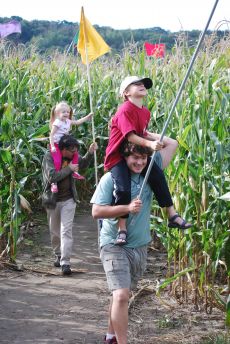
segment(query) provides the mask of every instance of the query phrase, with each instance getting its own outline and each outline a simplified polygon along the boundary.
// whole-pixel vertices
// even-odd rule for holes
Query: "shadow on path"
[[[77,210],[73,229],[74,241],[73,256],[71,260],[71,266],[74,270],[79,268],[88,270],[83,273],[74,272],[70,277],[63,277],[59,268],[54,268],[48,227],[43,225],[36,249],[27,250],[19,254],[18,262],[35,270],[47,271],[47,274],[32,272],[25,270],[21,272],[9,270],[0,271],[0,323],[1,343],[22,344],[30,343],[37,344],[55,343],[74,344],[91,344],[101,343],[106,327],[108,296],[105,277],[99,257],[97,240],[97,224],[88,213],[79,215]],[[57,273],[56,277],[48,273]]]

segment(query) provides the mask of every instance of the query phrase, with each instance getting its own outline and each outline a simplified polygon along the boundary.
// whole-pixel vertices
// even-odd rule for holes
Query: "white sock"
[[[115,335],[116,334],[112,334],[108,333],[106,335],[106,341],[108,339],[112,339]]]

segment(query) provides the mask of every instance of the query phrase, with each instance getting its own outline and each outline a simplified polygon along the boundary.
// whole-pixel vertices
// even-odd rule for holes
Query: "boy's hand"
[[[153,151],[157,151],[161,150],[164,146],[163,142],[156,140],[158,141],[149,141],[149,146]]]

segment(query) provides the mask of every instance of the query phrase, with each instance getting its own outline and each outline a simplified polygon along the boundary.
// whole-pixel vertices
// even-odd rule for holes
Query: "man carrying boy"
[[[106,171],[111,171],[115,183],[114,202],[115,205],[124,204],[129,204],[130,200],[130,176],[125,162],[120,153],[120,148],[125,139],[132,143],[149,148],[153,151],[160,151],[164,162],[162,168],[167,167],[173,156],[178,145],[177,141],[164,136],[163,142],[160,142],[160,134],[152,133],[147,130],[150,119],[150,112],[147,108],[143,106],[143,100],[147,95],[147,89],[151,88],[153,84],[151,78],[142,78],[135,76],[128,76],[122,82],[120,88],[120,94],[123,98],[124,102],[118,109],[112,120],[108,145],[106,149],[106,153],[104,165]],[[154,162],[148,180],[160,207],[165,208],[169,219],[168,226],[184,229],[191,227],[191,224],[186,222],[175,210],[173,204],[170,192],[162,169]],[[126,221],[129,214],[125,214],[118,220],[118,234],[116,242],[117,245],[123,245],[127,243],[126,239],[127,235]]]
[[[112,294],[109,310],[108,331],[105,340],[105,344],[127,344],[128,316],[128,306],[129,296],[131,289],[135,288],[145,269],[147,261],[147,245],[151,242],[150,223],[150,217],[152,198],[152,191],[148,183],[144,187],[142,200],[137,199],[144,177],[140,174],[146,166],[148,158],[151,154],[151,149],[126,142],[122,147],[121,153],[129,169],[131,178],[131,200],[129,204],[123,205],[111,205],[114,191],[114,181],[111,172],[106,173],[101,179],[91,200],[93,204],[92,211],[92,216],[97,219],[103,218],[100,234],[100,245],[101,251],[100,255],[106,275],[108,286]],[[126,246],[114,245],[117,235],[117,218],[128,213],[129,215],[127,222],[127,234],[128,242]],[[157,151],[156,156],[156,162],[161,169],[163,161],[161,156]]]

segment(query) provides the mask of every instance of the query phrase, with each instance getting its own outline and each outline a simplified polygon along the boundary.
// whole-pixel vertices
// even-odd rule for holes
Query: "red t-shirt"
[[[142,137],[146,135],[146,130],[150,120],[150,111],[145,107],[140,108],[129,101],[125,101],[120,107],[112,119],[112,123],[111,128],[108,145],[106,149],[106,154],[105,158],[104,165],[105,170],[109,170],[120,161],[123,160],[119,151],[119,147],[126,137],[128,133],[133,132],[137,135]]]

